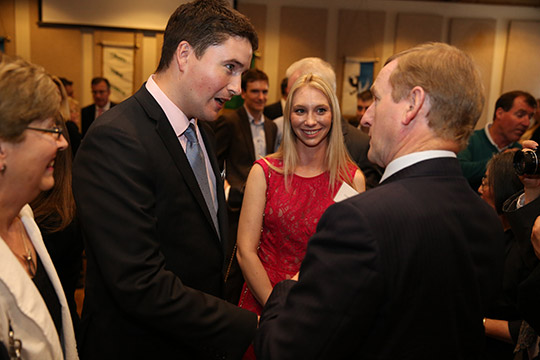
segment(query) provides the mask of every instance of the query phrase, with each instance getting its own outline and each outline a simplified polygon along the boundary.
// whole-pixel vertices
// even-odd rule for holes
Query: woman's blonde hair
[[[296,168],[298,160],[298,155],[295,144],[298,140],[292,128],[290,119],[294,98],[299,89],[306,87],[310,87],[318,90],[322,92],[328,100],[332,115],[332,119],[331,128],[326,139],[328,143],[324,166],[325,170],[329,172],[330,182],[330,187],[333,189],[338,181],[344,181],[354,188],[353,177],[350,173],[350,165],[356,166],[350,157],[346,149],[342,129],[342,119],[338,100],[336,95],[329,84],[320,76],[313,74],[307,74],[297,79],[290,91],[286,102],[284,111],[283,140],[277,152],[268,157],[279,159],[283,161],[283,168],[277,168],[267,162],[270,167],[280,173],[284,174],[286,185],[289,185],[290,177]]]
[[[0,59],[0,138],[10,141],[21,141],[23,133],[29,124],[36,120],[57,116],[60,108],[60,94],[58,89],[51,77],[42,67],[28,62],[20,58],[2,55]]]

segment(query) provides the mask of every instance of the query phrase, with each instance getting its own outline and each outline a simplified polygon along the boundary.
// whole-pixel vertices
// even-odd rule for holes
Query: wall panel
[[[394,51],[396,53],[414,46],[421,43],[432,41],[443,41],[443,17],[438,15],[426,14],[409,14],[401,13],[397,15]]]
[[[261,54],[263,54],[265,50],[265,41],[266,19],[267,12],[266,5],[253,4],[243,3],[238,3],[238,11],[240,12],[250,19],[258,35],[259,42],[259,46],[257,54],[259,54],[255,60],[255,66],[261,70],[264,66],[263,58]]]
[[[9,40],[4,41],[4,49],[6,54],[11,55],[15,55],[15,51],[16,52],[14,39],[15,35],[15,5],[14,0],[5,0],[0,2],[0,36],[7,37]]]
[[[540,21],[511,21],[510,26],[506,59],[504,70],[502,92],[512,91],[517,89],[527,91],[537,98],[540,97],[540,68],[539,64],[540,54]]]
[[[82,72],[82,47],[81,34],[78,28],[39,27],[37,24],[38,20],[38,6],[37,2],[30,2],[30,32],[31,62],[44,66],[47,71],[60,77],[65,77],[73,81],[74,92],[75,98],[80,99],[83,84],[80,83],[80,75]]]
[[[483,19],[458,18],[451,19],[449,31],[449,43],[465,51],[471,55],[477,64],[481,73],[483,82],[486,90],[485,95],[487,100],[487,91],[491,85],[492,63],[494,55],[495,33],[496,21],[492,19]],[[488,120],[492,118],[492,109],[489,109],[486,103],[481,117],[476,128],[482,128]]]
[[[341,98],[344,61],[346,57],[355,57],[369,59],[380,59],[375,65],[374,72],[375,76],[379,71],[382,65],[383,59],[381,59],[384,34],[385,18],[384,12],[376,11],[348,10],[340,10],[338,16],[338,22],[339,26],[337,44],[337,66],[336,64],[338,98]]]
[[[324,59],[325,55],[326,29],[328,10],[319,8],[281,7],[281,14],[280,37],[279,51],[278,72],[278,82],[282,79],[288,66],[299,59],[306,57],[319,57]]]

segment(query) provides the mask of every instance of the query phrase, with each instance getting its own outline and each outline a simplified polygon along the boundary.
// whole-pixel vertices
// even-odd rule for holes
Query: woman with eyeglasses
[[[28,204],[42,192],[51,189],[54,184],[54,166],[57,153],[67,148],[67,143],[58,124],[60,103],[60,94],[50,75],[42,68],[19,58],[4,56],[0,59],[0,342],[0,354],[8,352],[10,358],[33,359],[78,359],[70,312],[59,279],[46,249],[39,229],[35,223],[32,210]]]
[[[71,116],[68,97],[64,87],[59,78],[52,76],[53,80],[59,89],[61,97],[61,106],[60,110],[61,118],[59,125],[62,130],[62,134],[69,144],[69,148],[63,151],[58,152],[54,164],[54,185],[51,189],[42,192],[33,200],[29,203],[34,214],[34,218],[41,232],[46,247],[60,280],[69,306],[75,333],[77,337],[80,320],[77,310],[77,304],[75,298],[75,293],[77,286],[80,282],[80,278],[82,267],[83,240],[76,214],[76,208],[72,190],[72,160],[75,155],[77,143],[80,143],[80,135],[75,124],[70,121]]]

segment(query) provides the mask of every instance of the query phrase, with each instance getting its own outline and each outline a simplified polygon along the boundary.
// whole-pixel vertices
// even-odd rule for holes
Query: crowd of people
[[[196,0],[179,6],[167,22],[159,66],[135,94],[117,105],[109,99],[111,85],[105,77],[95,77],[91,84],[94,103],[81,109],[73,97],[71,81],[49,74],[44,68],[17,57],[0,56],[0,260],[0,359],[381,359],[539,359],[540,322],[540,175],[515,171],[515,156],[537,152],[540,121],[540,108],[534,96],[521,90],[502,94],[495,105],[493,120],[483,129],[474,131],[485,102],[481,76],[471,56],[445,43],[425,43],[389,57],[369,90],[358,93],[357,116],[350,121],[342,116],[336,91],[336,75],[331,65],[320,58],[307,57],[290,64],[281,85],[282,99],[267,106],[269,79],[263,71],[249,67],[259,39],[250,21],[222,0]],[[80,318],[74,296],[85,255],[84,305]],[[225,110],[225,103],[238,94],[244,102],[237,110]]]

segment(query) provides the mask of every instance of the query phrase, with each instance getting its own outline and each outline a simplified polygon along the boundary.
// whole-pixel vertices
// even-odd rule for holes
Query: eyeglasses
[[[482,178],[481,182],[481,186],[483,187],[487,187],[489,186],[488,179],[486,175],[485,174]]]
[[[41,128],[28,126],[27,129],[32,130],[45,132],[55,134],[54,136],[56,140],[59,140],[61,135],[62,135],[63,131],[59,126],[54,126],[51,128]]]

